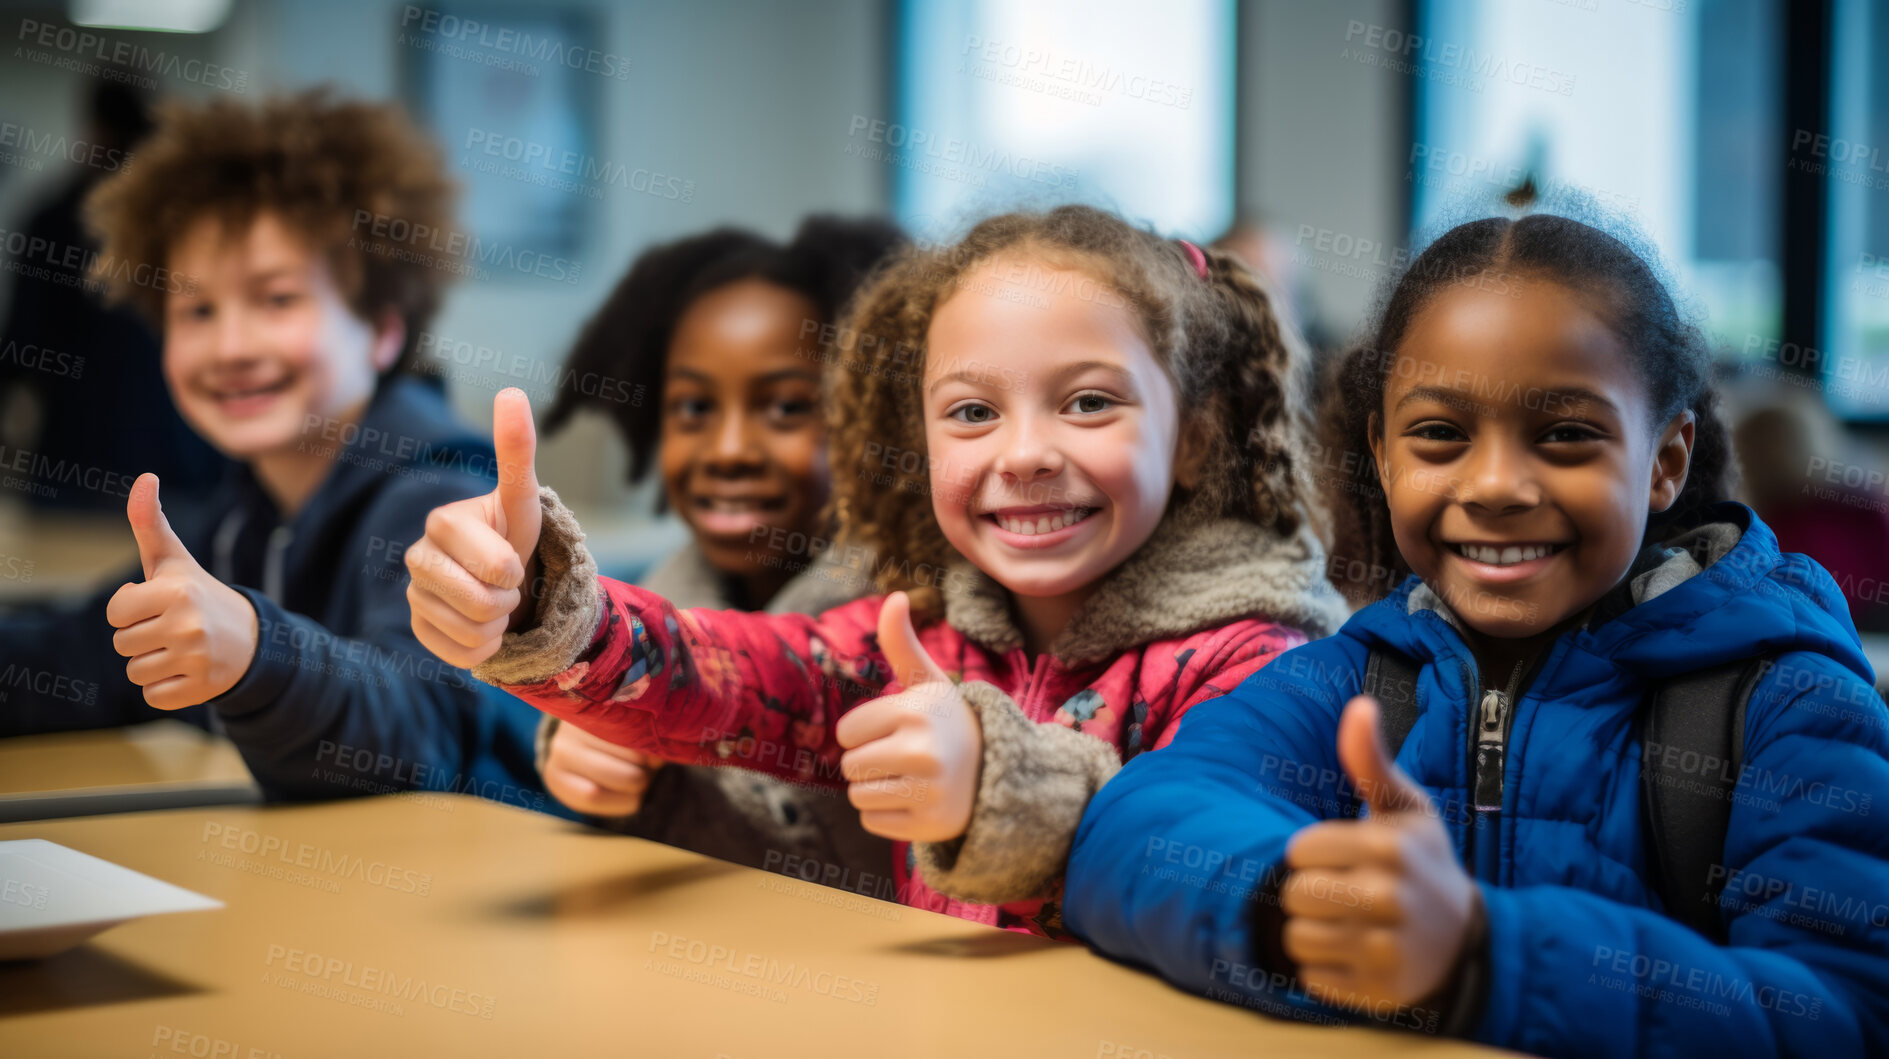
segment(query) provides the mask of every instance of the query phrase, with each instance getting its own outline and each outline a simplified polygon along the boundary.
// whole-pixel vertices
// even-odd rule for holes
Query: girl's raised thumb
[[[947,675],[929,656],[923,647],[911,622],[909,597],[903,591],[890,594],[882,605],[878,622],[878,639],[880,648],[890,666],[892,678],[907,688],[934,681],[948,681]]]
[[[499,392],[494,399],[493,439],[498,472],[497,503],[505,519],[504,535],[523,558],[535,549],[542,516],[535,467],[535,426],[528,398],[522,390],[512,387]]]

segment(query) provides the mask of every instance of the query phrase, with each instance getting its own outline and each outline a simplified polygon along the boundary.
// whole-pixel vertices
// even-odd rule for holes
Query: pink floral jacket
[[[1191,706],[1226,693],[1277,655],[1341,625],[1346,608],[1324,577],[1324,556],[1308,535],[1281,542],[1248,523],[1226,520],[1186,526],[1165,522],[1136,554],[1110,574],[1049,651],[1032,659],[1024,650],[1003,589],[967,564],[954,564],[945,583],[946,617],[917,629],[922,644],[979,714],[985,754],[971,824],[959,840],[898,846],[891,874],[903,903],[998,926],[1058,936],[1061,875],[1084,806],[1125,759],[1166,744]],[[843,789],[834,724],[852,706],[897,690],[875,636],[882,597],[863,598],[816,616],[679,609],[646,590],[597,575],[573,520],[547,489],[545,532],[539,555],[548,579],[538,627],[515,635],[475,673],[546,712],[606,739],[682,763],[736,765],[823,788]]]

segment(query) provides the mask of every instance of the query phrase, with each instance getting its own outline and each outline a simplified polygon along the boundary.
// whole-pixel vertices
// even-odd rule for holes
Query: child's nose
[[[746,469],[764,461],[762,446],[758,443],[756,425],[751,417],[739,414],[724,413],[710,434],[704,461],[713,470]]]
[[[1013,434],[995,462],[995,470],[1007,478],[1023,481],[1030,481],[1059,474],[1063,468],[1065,461],[1059,447],[1050,436],[1045,424],[1026,418],[1016,424]]]
[[[1459,499],[1464,504],[1495,512],[1538,506],[1542,499],[1542,491],[1533,462],[1516,445],[1486,444],[1477,447]]]
[[[232,307],[218,311],[214,335],[214,354],[219,361],[241,361],[253,355],[252,317],[240,307]]]

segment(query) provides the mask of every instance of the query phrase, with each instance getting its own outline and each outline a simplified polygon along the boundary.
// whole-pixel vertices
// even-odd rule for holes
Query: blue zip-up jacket
[[[120,584],[143,578],[139,569],[125,570],[79,607],[10,614],[0,621],[0,657],[12,679],[0,676],[0,735],[110,727],[172,717],[221,731],[234,741],[268,799],[314,799],[405,790],[452,790],[571,816],[546,795],[533,761],[537,711],[441,662],[420,646],[411,632],[404,551],[423,535],[425,518],[434,507],[491,490],[497,476],[491,443],[457,419],[436,387],[402,376],[383,383],[357,426],[318,431],[304,443],[332,451],[335,466],[300,511],[285,523],[247,468],[239,465],[205,510],[167,510],[173,528],[199,564],[250,599],[258,615],[258,650],[242,680],[209,704],[169,713],[151,708],[124,674],[125,660],[114,651],[105,606]]]
[[[1889,1055],[1889,718],[1836,583],[1809,557],[1779,552],[1774,535],[1743,505],[1723,504],[1713,514],[1736,540],[1695,574],[1645,600],[1633,574],[1583,626],[1556,639],[1513,704],[1500,813],[1474,810],[1471,706],[1481,682],[1470,650],[1433,595],[1415,578],[1352,617],[1338,634],[1286,653],[1222,698],[1195,707],[1168,748],[1135,758],[1089,803],[1070,856],[1064,910],[1066,927],[1104,953],[1149,968],[1184,988],[1275,1014],[1331,1021],[1338,1013],[1308,997],[1279,967],[1263,904],[1283,880],[1282,853],[1296,831],[1319,820],[1356,817],[1361,806],[1336,757],[1337,722],[1375,648],[1416,661],[1418,715],[1396,761],[1429,792],[1484,900],[1488,924],[1485,984],[1461,1030],[1482,1043],[1553,1056]],[[1654,681],[1763,654],[1778,657],[1747,702],[1744,755],[1722,858],[1727,945],[1717,945],[1663,914],[1648,881],[1642,833],[1638,710]],[[1435,1029],[1435,1012],[1374,1010],[1381,1023]],[[1698,776],[1708,790],[1721,763],[1700,761]]]

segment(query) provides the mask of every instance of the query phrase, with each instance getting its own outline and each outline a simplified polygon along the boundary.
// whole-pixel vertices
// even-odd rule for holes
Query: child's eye
[[[967,403],[947,412],[947,416],[972,425],[981,425],[991,422],[995,416],[995,410],[986,405],[979,403]]]
[[[803,399],[789,399],[775,402],[769,406],[769,418],[776,423],[789,423],[814,413],[815,402]]]
[[[709,402],[700,398],[683,397],[670,400],[668,407],[668,412],[671,418],[678,420],[687,425],[706,416],[710,410]]]
[[[1588,442],[1601,440],[1604,435],[1590,427],[1578,424],[1561,424],[1552,428],[1543,435],[1541,440],[1546,443],[1558,443],[1562,444]]]
[[[1418,440],[1437,442],[1458,442],[1466,440],[1465,435],[1455,427],[1444,423],[1424,423],[1410,428],[1405,435]]]
[[[267,300],[269,305],[274,308],[286,308],[296,303],[299,299],[299,294],[292,292],[279,292],[269,295]]]
[[[1104,411],[1116,403],[1110,398],[1100,393],[1085,393],[1075,396],[1067,407],[1073,409],[1079,414],[1094,414]]]

